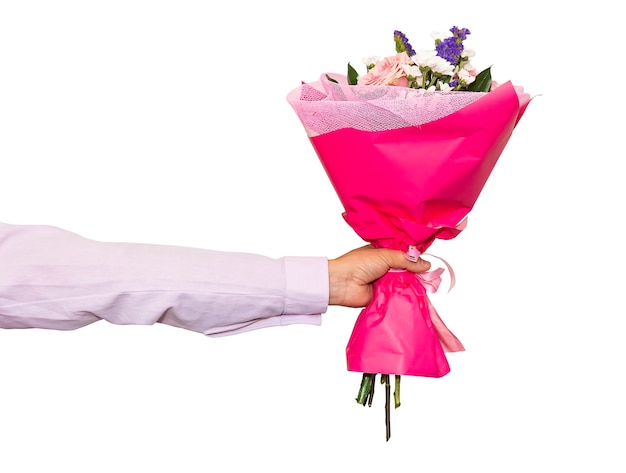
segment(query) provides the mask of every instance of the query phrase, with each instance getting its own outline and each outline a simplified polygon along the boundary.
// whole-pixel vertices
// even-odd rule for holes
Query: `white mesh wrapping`
[[[322,75],[319,81],[302,85],[288,94],[287,100],[293,108],[303,124],[309,136],[327,133],[344,128],[353,128],[365,131],[380,131],[420,125],[442,118],[457,111],[482,97],[485,93],[469,92],[437,92],[393,86],[348,85],[345,76],[330,73]],[[335,83],[327,79],[327,75],[339,82]]]

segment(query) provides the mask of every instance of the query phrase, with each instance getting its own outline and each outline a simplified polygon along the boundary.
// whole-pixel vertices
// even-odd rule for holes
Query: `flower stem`
[[[373,401],[375,386],[375,381],[376,375],[372,374],[370,381],[370,391],[368,397],[368,407],[371,407]]]
[[[400,407],[401,404],[400,399],[400,386],[401,376],[399,375],[394,375],[395,386],[394,389],[394,407],[396,408]]]
[[[388,441],[390,437],[391,433],[390,422],[391,424],[390,415],[390,399],[391,395],[390,388],[390,380],[388,374],[383,374],[385,375],[381,375],[381,383],[385,383],[385,392],[386,396],[385,409],[385,414],[386,436],[386,441]]]
[[[374,391],[373,387],[375,378],[376,375],[371,373],[363,373],[361,382],[356,401],[364,406],[368,403],[371,407],[371,403],[373,398]]]

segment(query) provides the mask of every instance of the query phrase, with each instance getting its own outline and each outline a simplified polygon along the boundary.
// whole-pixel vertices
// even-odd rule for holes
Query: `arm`
[[[98,242],[55,227],[30,225],[0,225],[0,328],[24,328],[75,329],[103,319],[116,324],[147,324],[162,323],[214,336],[236,333],[257,328],[294,323],[319,324],[329,302],[328,259],[320,257],[287,257],[276,259],[245,253],[230,253],[201,249],[160,245]]]

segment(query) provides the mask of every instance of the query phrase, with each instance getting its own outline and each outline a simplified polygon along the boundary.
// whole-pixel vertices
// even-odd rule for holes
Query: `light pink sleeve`
[[[12,225],[0,223],[0,328],[41,328],[67,330],[75,329],[103,319],[115,324],[148,324],[162,323],[212,336],[228,335],[265,327],[298,323],[319,325],[328,305],[328,260],[324,257],[286,257],[275,259],[255,254],[222,252],[203,249],[161,245],[104,242],[94,241],[56,227],[33,225]]]

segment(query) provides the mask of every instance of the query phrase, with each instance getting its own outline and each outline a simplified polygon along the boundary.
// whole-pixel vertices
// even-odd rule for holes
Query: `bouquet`
[[[498,84],[492,80],[490,67],[478,72],[470,62],[475,53],[463,45],[470,30],[454,27],[444,34],[434,33],[434,49],[415,51],[402,31],[394,31],[395,56],[365,59],[365,72],[362,76],[349,62],[347,74],[323,73],[317,82],[303,83],[288,94],[287,99],[299,118],[344,208],[343,218],[362,239],[374,246],[406,251],[409,258],[418,258],[437,239],[454,239],[466,227],[468,215],[531,99],[520,87],[508,82]],[[346,348],[347,370],[363,373],[356,400],[359,404],[371,406],[377,375],[384,386],[386,395],[385,411],[386,439],[390,439],[391,376],[394,376],[394,407],[400,407],[400,376],[442,377],[451,371],[445,353],[464,350],[463,345],[445,325],[427,295],[437,290],[444,268],[439,268],[419,275],[404,271],[391,271],[374,283],[373,301],[359,313]],[[452,281],[454,276],[446,262]]]

